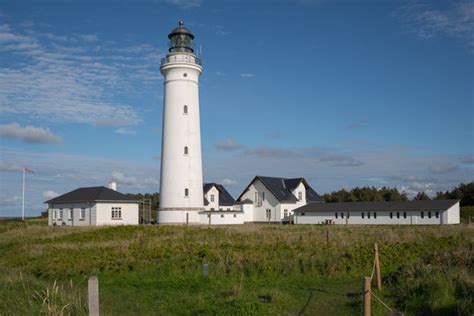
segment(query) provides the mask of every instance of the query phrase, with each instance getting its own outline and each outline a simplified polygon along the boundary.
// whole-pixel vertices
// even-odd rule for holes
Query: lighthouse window
[[[188,153],[188,148],[186,145],[184,148],[184,154],[187,155]]]
[[[183,113],[186,114],[188,114],[188,106],[186,105],[184,105],[183,109]]]
[[[184,72],[183,77],[187,77],[187,73],[185,73]]]
[[[184,191],[185,197],[188,197],[189,195],[189,189],[187,188],[186,187]]]

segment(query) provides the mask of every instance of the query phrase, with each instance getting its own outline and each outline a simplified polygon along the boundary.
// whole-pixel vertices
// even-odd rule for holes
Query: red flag
[[[25,167],[24,170],[25,172],[29,173],[33,173],[34,175],[34,171],[32,171],[32,170]]]

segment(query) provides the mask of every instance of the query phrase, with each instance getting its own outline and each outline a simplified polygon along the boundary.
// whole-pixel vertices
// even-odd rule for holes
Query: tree
[[[383,187],[379,189],[372,187],[361,187],[363,188],[355,187],[351,191],[347,191],[344,189],[325,194],[323,197],[326,202],[346,202],[379,201],[403,201],[407,200],[407,196],[404,192],[400,192],[395,188]]]
[[[430,197],[424,192],[418,192],[418,194],[412,199],[415,200],[430,200]]]

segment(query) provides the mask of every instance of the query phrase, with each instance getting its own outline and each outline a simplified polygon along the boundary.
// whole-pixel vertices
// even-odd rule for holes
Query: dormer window
[[[185,197],[189,197],[189,189],[187,188],[185,188],[184,193]]]
[[[184,105],[183,110],[183,114],[188,114],[188,106],[186,105]]]
[[[301,201],[302,199],[302,192],[298,192],[298,200]]]
[[[188,147],[189,146],[185,146],[184,149],[184,154],[187,155],[188,155],[188,150],[189,152]]]
[[[214,195],[212,194],[211,193],[210,198],[211,202],[214,202]]]

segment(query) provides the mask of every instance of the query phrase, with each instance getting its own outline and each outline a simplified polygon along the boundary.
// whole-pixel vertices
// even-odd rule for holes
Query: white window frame
[[[112,207],[111,210],[111,219],[114,220],[122,220],[122,211],[121,207]]]
[[[211,202],[214,202],[214,194],[211,194],[210,197]]]
[[[271,220],[271,209],[266,209],[266,218],[267,220]]]
[[[71,208],[69,210],[69,220],[72,221],[73,219],[73,218],[74,212],[73,214],[74,211],[73,210],[75,209]]]
[[[79,220],[85,220],[86,212],[86,208],[81,208],[80,211],[80,215]]]
[[[63,209],[61,209],[63,208],[59,209],[59,219],[62,220],[63,218]]]
[[[288,217],[289,216],[288,213],[288,209],[284,209],[284,217]]]
[[[302,196],[302,192],[300,192],[302,191],[298,192],[298,200],[301,201],[303,197]]]

